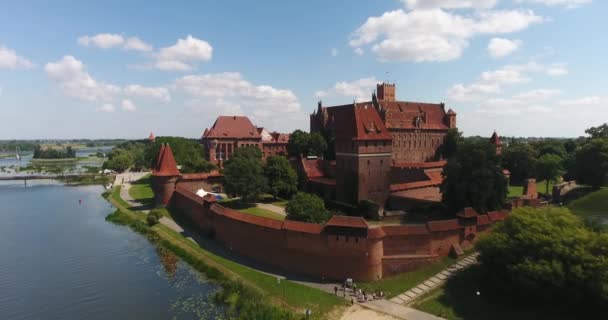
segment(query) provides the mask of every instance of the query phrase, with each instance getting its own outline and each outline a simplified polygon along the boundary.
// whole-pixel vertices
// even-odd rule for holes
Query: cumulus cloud
[[[561,100],[556,103],[560,106],[575,107],[588,106],[599,105],[602,101],[602,99],[598,96],[590,96],[588,97],[584,97],[575,99],[567,100]]]
[[[548,76],[559,76],[566,75],[568,74],[568,70],[564,64],[557,64],[547,68],[546,72]]]
[[[132,112],[136,110],[137,108],[135,104],[130,100],[126,99],[123,99],[121,104],[123,110]]]
[[[93,78],[86,72],[84,64],[72,56],[66,55],[61,60],[54,62],[50,62],[45,65],[45,70],[49,78],[58,83],[66,95],[78,99],[88,101],[111,101],[113,97],[121,92],[120,87],[110,84],[98,81]]]
[[[78,43],[83,46],[90,47],[99,47],[97,48],[107,49],[118,46],[124,43],[124,39],[122,35],[116,34],[103,33],[93,36],[82,36],[78,38]]]
[[[469,40],[474,36],[486,34],[506,34],[523,30],[534,24],[543,22],[545,19],[530,10],[485,10],[466,15],[442,9],[446,7],[445,3],[452,3],[452,7],[460,4],[473,3],[473,1],[438,1],[434,3],[445,4],[441,6],[423,10],[416,9],[408,12],[401,9],[385,12],[382,16],[371,17],[351,35],[350,45],[356,49],[369,45],[380,61],[412,61],[416,62],[433,61],[446,61],[458,58],[469,44]],[[414,3],[422,5],[423,1]]]
[[[102,112],[114,112],[115,110],[114,106],[111,104],[103,104],[102,106],[97,109],[97,111]]]
[[[124,46],[122,47],[126,50],[139,51],[147,52],[152,51],[153,47],[149,44],[136,37],[131,37],[126,40]]]
[[[553,89],[544,89],[540,88],[542,89],[536,89],[525,92],[520,93],[514,96],[516,97],[514,98],[534,101],[546,100],[549,98],[553,97],[562,93],[562,91],[561,90]]]
[[[171,96],[167,88],[161,87],[148,87],[135,84],[133,85],[129,85],[124,88],[124,94],[130,96],[151,99],[163,102],[171,102]]]
[[[0,69],[29,69],[34,67],[34,64],[27,59],[19,55],[13,50],[3,46],[0,46]]]
[[[356,54],[360,56],[364,54],[364,50],[361,48],[355,48],[354,50],[355,54]]]
[[[184,39],[180,39],[172,46],[162,48],[155,54],[156,60],[153,65],[155,68],[168,71],[186,71],[194,69],[192,62],[203,61],[208,61],[212,59],[213,48],[208,42],[195,38],[189,35]]]
[[[522,41],[518,40],[512,40],[501,38],[492,38],[489,43],[487,49],[488,53],[494,58],[499,58],[504,57],[518,50],[522,43]]]
[[[408,9],[432,9],[436,8],[455,9],[464,9],[468,8],[481,9],[487,9],[491,8],[495,6],[498,0],[402,0],[405,4]]]
[[[319,98],[329,97],[336,96],[342,96],[356,99],[358,101],[367,101],[371,100],[371,94],[374,89],[379,82],[375,77],[369,77],[356,80],[349,82],[344,81],[336,83],[333,87],[325,90],[320,90],[315,92],[315,96]]]
[[[577,8],[583,5],[588,4],[592,2],[592,0],[517,0],[517,2],[525,2],[543,4],[549,6],[555,6],[562,7],[568,9],[572,9]]]
[[[300,111],[300,104],[296,96],[291,90],[279,89],[266,85],[255,85],[244,79],[240,73],[231,72],[224,73],[193,75],[187,75],[176,80],[174,84],[176,89],[183,91],[195,99],[195,103],[199,109],[206,108],[206,112],[219,114],[223,111],[230,111],[250,115],[255,119],[279,118]]]

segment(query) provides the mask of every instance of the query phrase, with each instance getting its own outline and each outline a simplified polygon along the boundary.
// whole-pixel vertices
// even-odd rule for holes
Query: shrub
[[[146,218],[146,220],[149,226],[153,226],[159,223],[159,219],[162,217],[162,213],[159,210],[155,209],[149,212]]]
[[[286,219],[314,223],[322,223],[326,221],[331,217],[331,213],[326,209],[322,199],[315,195],[302,192],[298,192],[287,204],[286,209],[287,214]]]

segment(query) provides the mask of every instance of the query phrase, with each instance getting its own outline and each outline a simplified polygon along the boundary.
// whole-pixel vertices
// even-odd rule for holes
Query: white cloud
[[[401,0],[406,4],[407,8],[412,9],[432,9],[436,8],[453,9],[463,9],[467,8],[484,9],[488,9],[494,7],[499,0]]]
[[[225,111],[244,113],[258,120],[278,119],[292,113],[300,112],[300,105],[298,99],[291,90],[279,89],[266,85],[255,85],[244,79],[240,73],[230,72],[215,74],[190,75],[179,78],[175,82],[175,87],[185,92],[196,99],[195,105],[206,107],[206,113],[219,114]]]
[[[380,82],[374,78],[376,77],[368,77],[349,82],[344,81],[336,83],[332,88],[325,90],[320,90],[315,92],[315,96],[319,98],[329,97],[336,96],[343,96],[355,99],[358,101],[367,101],[371,100],[371,93],[376,87],[376,85]]]
[[[332,48],[330,52],[332,57],[336,57],[339,53],[339,50],[335,48]]]
[[[123,110],[128,111],[132,111],[130,112],[136,111],[137,107],[136,106],[132,101],[127,99],[123,99],[121,104],[123,109]]]
[[[102,112],[114,112],[115,110],[114,106],[111,104],[103,104],[102,106],[97,109],[97,111]]]
[[[124,94],[130,96],[146,98],[156,100],[163,102],[171,102],[171,96],[167,88],[161,87],[147,87],[135,84],[136,85],[129,85],[124,88]]]
[[[469,101],[478,100],[488,95],[501,93],[504,86],[530,82],[529,73],[545,71],[546,67],[536,63],[532,62],[527,64],[515,65],[507,65],[497,70],[482,72],[478,80],[470,85],[456,84],[448,90],[447,95],[451,100],[458,101]]]
[[[208,61],[212,59],[213,48],[208,42],[195,38],[189,35],[184,39],[178,39],[175,45],[168,47],[161,48],[156,55],[156,60],[153,67],[163,70],[172,71],[186,71],[194,69],[192,62],[199,61]]]
[[[514,98],[535,101],[545,100],[549,98],[553,97],[562,93],[562,91],[561,90],[551,89],[536,89],[520,93],[514,96],[516,97]]]
[[[494,58],[500,58],[508,55],[518,50],[522,43],[520,40],[512,40],[501,38],[492,38],[489,43],[487,49],[488,53]]]
[[[123,47],[126,50],[140,51],[147,52],[152,51],[153,47],[149,44],[136,37],[131,37],[126,40],[126,41]]]
[[[72,56],[67,55],[57,62],[50,62],[45,65],[45,70],[49,78],[57,82],[64,92],[69,96],[78,99],[88,101],[111,101],[113,97],[121,92],[120,87],[95,80],[85,71],[85,67],[83,63]]]
[[[599,105],[602,101],[602,99],[598,96],[588,96],[590,97],[585,97],[576,99],[566,100],[561,100],[557,103],[559,106],[576,107],[590,106]]]
[[[362,56],[364,54],[364,50],[361,48],[355,48],[354,50],[355,54],[360,55],[358,56]]]
[[[563,7],[567,9],[572,9],[577,8],[583,5],[588,4],[592,2],[592,0],[519,0],[516,2],[523,2],[536,3],[543,4],[549,6],[556,6]]]
[[[382,16],[371,17],[351,35],[350,45],[355,48],[359,48],[369,45],[380,61],[413,61],[417,62],[432,61],[446,61],[458,58],[469,44],[469,40],[476,35],[489,34],[505,34],[523,30],[534,24],[543,22],[545,19],[530,10],[498,10],[478,11],[472,14],[460,14],[438,8],[426,10],[414,10],[407,12],[401,9],[385,12]]]
[[[94,36],[82,36],[78,38],[78,43],[83,46],[90,47],[96,47],[106,49],[118,46],[124,43],[124,39],[122,35],[117,34],[101,33],[103,34],[98,34]]]
[[[568,70],[564,64],[557,64],[547,68],[546,72],[548,76],[559,76],[566,75],[568,74]]]
[[[16,69],[20,68],[29,69],[34,67],[34,64],[27,59],[23,57],[18,55],[15,51],[3,46],[0,46],[0,69]]]

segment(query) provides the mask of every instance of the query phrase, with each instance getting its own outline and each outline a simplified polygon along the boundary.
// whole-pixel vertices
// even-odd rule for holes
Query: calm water
[[[29,166],[33,156],[32,154],[25,155],[19,160],[15,159],[14,154],[9,158],[0,158],[0,175],[23,175],[32,174],[36,172],[18,172],[19,169]],[[100,167],[103,163],[95,159],[88,161],[79,161],[77,164],[63,165],[63,173],[68,174],[80,173],[84,171],[84,166],[91,166]],[[88,157],[97,153],[97,152],[108,153],[114,148],[110,146],[106,146],[102,147],[88,148],[76,149],[76,157]]]
[[[0,182],[0,319],[214,319],[222,316],[220,308],[213,305],[210,299],[217,286],[208,282],[198,273],[169,253],[160,251],[145,238],[122,226],[117,226],[103,219],[113,209],[101,196],[102,188],[97,186],[77,187],[68,187],[52,182],[41,182],[25,189],[20,182]],[[82,205],[77,204],[82,198]]]

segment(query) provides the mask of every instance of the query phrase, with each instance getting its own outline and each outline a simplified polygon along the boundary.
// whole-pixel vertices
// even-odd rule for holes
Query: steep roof
[[[493,134],[490,139],[490,143],[496,145],[501,145],[502,143],[499,136],[495,130],[493,133]]]
[[[322,159],[309,159],[303,158],[299,160],[301,161],[301,163],[307,178],[309,179],[315,177],[323,177],[324,173],[321,164]]]
[[[392,140],[392,136],[388,131],[378,113],[370,102],[331,107],[335,129],[335,133],[336,139],[371,140]]]
[[[447,130],[448,128],[444,121],[446,113],[443,104],[436,104],[416,102],[400,101],[382,101],[378,101],[379,106],[385,113],[385,124],[388,129],[399,128],[411,129],[415,128],[426,129],[436,129]],[[422,120],[419,127],[416,126],[416,119],[420,116]]]
[[[162,152],[159,158],[159,162],[153,173],[154,176],[179,176],[180,174],[170,146],[168,143],[164,148],[161,145],[161,150]]]
[[[212,127],[204,132],[203,138],[261,138],[260,132],[258,130],[246,116],[219,116],[216,120]]]

